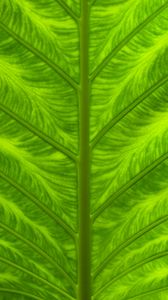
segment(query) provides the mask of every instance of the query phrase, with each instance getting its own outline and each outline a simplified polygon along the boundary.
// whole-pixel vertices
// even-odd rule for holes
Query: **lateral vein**
[[[0,288],[0,292],[5,293],[12,293],[18,295],[16,294],[21,295],[28,297],[32,299],[40,300],[44,300],[45,299],[34,295],[27,292],[16,290],[14,289]]]
[[[73,18],[74,20],[78,25],[79,21],[79,18],[78,17],[72,10],[65,2],[66,1],[60,0],[55,0],[67,13],[70,17],[71,15],[72,20]]]
[[[62,290],[58,287],[51,283],[46,279],[45,279],[38,275],[32,272],[26,268],[14,263],[15,262],[10,261],[10,260],[0,256],[0,261],[3,263],[10,265],[10,266],[30,275],[38,280],[39,280],[54,289],[61,294],[67,297],[68,299],[73,300],[75,299],[72,297],[64,291]]]
[[[11,234],[12,235],[26,244],[32,249],[43,257],[47,260],[58,269],[61,274],[72,284],[73,288],[76,289],[76,286],[73,280],[72,279],[59,264],[55,262],[55,260],[51,257],[43,250],[40,247],[33,243],[29,240],[25,238],[8,226],[0,222],[0,227]]]
[[[55,141],[47,135],[43,133],[43,132],[36,128],[31,124],[26,121],[19,116],[1,103],[0,104],[0,108],[4,113],[8,115],[23,126],[24,127],[28,129],[31,132],[40,138],[48,144],[52,146],[54,148],[58,150],[64,154],[72,160],[76,162],[77,160],[77,158],[75,154],[68,149],[66,148],[62,145]]]
[[[64,277],[68,280],[71,285],[72,283],[73,288],[76,289],[76,287],[75,283],[71,277],[67,274],[59,264],[55,262],[55,260],[51,257],[43,250],[38,246],[34,244],[29,240],[25,238],[11,228],[0,222],[0,227],[7,231],[26,244],[32,249],[38,253],[43,257],[48,260],[51,264],[55,266]]]
[[[155,254],[131,266],[121,273],[122,274],[117,275],[114,277],[100,288],[95,294],[95,296],[96,296],[101,293],[113,283],[118,280],[122,278],[126,275],[144,265],[153,261],[161,258],[168,255],[168,251],[162,251],[162,252]]]
[[[93,278],[94,279],[101,273],[107,264],[123,250],[128,246],[148,232],[160,225],[167,221],[168,221],[168,215],[166,215],[156,220],[150,224],[146,226],[139,231],[133,235],[128,239],[114,249],[104,260],[98,267],[95,271]]]
[[[94,148],[99,142],[104,135],[119,122],[126,116],[141,103],[149,96],[154,92],[168,81],[168,75],[160,80],[148,89],[138,97],[129,105],[124,109],[115,117],[105,126],[103,127],[97,135],[92,141],[90,148],[92,151]]]
[[[66,231],[75,241],[76,239],[76,235],[72,228],[70,227],[52,211],[36,198],[36,197],[26,190],[21,186],[13,180],[13,179],[6,175],[1,171],[0,172],[0,177],[2,178],[12,186],[20,192],[34,203],[43,211],[50,217]]]
[[[18,35],[9,28],[4,24],[0,21],[0,27],[9,35],[15,40],[31,52],[42,61],[46,64],[58,74],[67,82],[68,82],[71,87],[75,90],[78,90],[79,87],[77,83],[60,67],[54,63],[49,60],[46,56],[37,49],[24,40]]]
[[[153,162],[148,166],[146,167],[140,172],[136,175],[128,182],[112,195],[98,208],[95,211],[92,216],[93,223],[98,218],[100,214],[112,204],[112,202],[128,190],[133,186],[145,176],[153,170],[168,158],[168,153],[166,153],[164,154]]]
[[[157,288],[149,291],[148,291],[141,293],[137,295],[132,296],[128,298],[123,299],[125,300],[134,299],[135,298],[146,295],[150,295],[156,293],[157,293],[168,290],[168,287],[166,286],[164,287]]]
[[[168,4],[168,1],[160,7],[148,17],[142,22],[125,37],[113,50],[109,53],[95,70],[91,73],[90,78],[93,81],[103,69],[106,66],[113,56],[114,56],[138,33],[147,25],[154,19],[163,11],[167,8]]]

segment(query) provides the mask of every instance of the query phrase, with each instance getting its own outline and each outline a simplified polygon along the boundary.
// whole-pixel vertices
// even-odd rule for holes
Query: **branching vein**
[[[128,246],[130,245],[138,239],[142,237],[144,235],[163,223],[168,221],[168,215],[166,215],[156,220],[150,224],[146,226],[136,233],[131,237],[127,240],[125,241],[113,250],[98,267],[95,272],[94,275],[94,280],[97,276],[101,275],[100,274],[108,263],[113,259],[123,250]]]
[[[106,200],[93,214],[92,218],[93,220],[93,222],[98,218],[100,214],[112,204],[115,199],[116,199],[132,187],[145,176],[149,173],[166,160],[168,159],[168,153],[164,154],[148,166],[145,168],[122,187],[115,193]]]
[[[148,97],[153,93],[159,88],[165,84],[168,80],[168,75],[160,80],[147,90],[141,95],[136,99],[128,106],[115,117],[105,126],[101,129],[101,130],[93,140],[90,147],[92,150],[97,145],[103,136],[119,122],[126,116],[141,103]]]
[[[22,187],[11,178],[3,173],[4,172],[0,171],[0,177],[2,178],[16,189],[29,199],[34,203],[43,211],[57,223],[75,240],[76,240],[76,235],[72,228],[70,227],[52,211],[47,207],[33,195]]]
[[[72,285],[75,290],[76,286],[73,280],[72,279],[64,270],[58,263],[43,250],[38,246],[29,240],[25,238],[8,226],[0,222],[0,228],[2,228],[6,231],[10,233],[10,234],[14,236],[18,239],[22,241],[22,242],[26,244],[37,253],[43,257],[49,262],[56,267],[56,268]]]
[[[16,121],[26,128],[31,132],[42,139],[43,140],[48,144],[50,145],[64,154],[71,159],[71,160],[76,161],[77,159],[76,155],[68,149],[63,146],[41,131],[35,127],[31,124],[26,121],[18,115],[5,106],[1,103],[0,104],[0,108],[4,113],[8,115]]]
[[[4,24],[0,21],[0,27],[9,35],[14,39],[28,50],[31,52],[42,61],[46,64],[58,74],[67,82],[68,82],[70,86],[76,90],[78,90],[78,84],[63,70],[57,65],[53,62],[49,60],[46,56],[37,49],[24,40],[9,28]]]
[[[141,267],[146,264],[161,258],[166,256],[168,255],[168,251],[162,251],[162,252],[155,254],[131,266],[127,269],[114,277],[96,292],[95,295],[96,296],[101,293],[111,285],[111,284],[125,276],[131,272]]]
[[[146,26],[153,20],[163,11],[168,7],[168,2],[167,2],[160,7],[152,14],[141,23],[131,32],[110,52],[97,68],[91,73],[90,77],[92,81],[96,78],[106,65],[109,63],[113,56],[115,56],[130,40],[135,36]]]
[[[52,288],[64,296],[66,296],[68,299],[73,300],[75,299],[72,297],[64,291],[60,289],[61,288],[55,286],[55,285],[51,283],[46,279],[45,279],[38,275],[33,272],[32,272],[26,268],[14,263],[14,262],[11,261],[3,257],[0,257],[0,261],[3,263],[8,265],[21,271],[22,272],[23,272],[40,281],[47,285],[51,288]]]

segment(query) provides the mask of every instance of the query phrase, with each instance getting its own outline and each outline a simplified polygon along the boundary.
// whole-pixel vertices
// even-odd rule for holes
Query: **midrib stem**
[[[90,166],[89,159],[90,161],[89,148],[89,76],[88,55],[89,41],[88,43],[89,35],[89,9],[88,0],[81,0],[81,8],[80,31],[80,94],[79,109],[80,134],[79,157],[79,244],[78,251],[79,249],[78,268],[78,300],[91,300],[91,271],[90,264],[91,266],[90,258],[91,254],[90,237],[90,213],[89,180]]]

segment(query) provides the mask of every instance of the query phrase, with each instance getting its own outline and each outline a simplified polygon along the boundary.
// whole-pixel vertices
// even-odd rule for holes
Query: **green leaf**
[[[168,188],[168,49],[168,1],[163,0],[6,0],[1,0],[0,5],[0,209],[0,300],[7,300],[76,300],[165,300],[168,296],[168,212],[167,208]]]

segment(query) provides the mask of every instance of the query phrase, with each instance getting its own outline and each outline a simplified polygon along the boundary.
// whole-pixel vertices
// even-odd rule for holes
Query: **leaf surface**
[[[167,206],[168,184],[168,121],[168,0],[94,0],[90,1],[82,0],[1,0],[0,9],[0,178],[0,299],[73,300],[127,300],[131,299],[160,300],[167,300],[168,268],[168,215]]]

